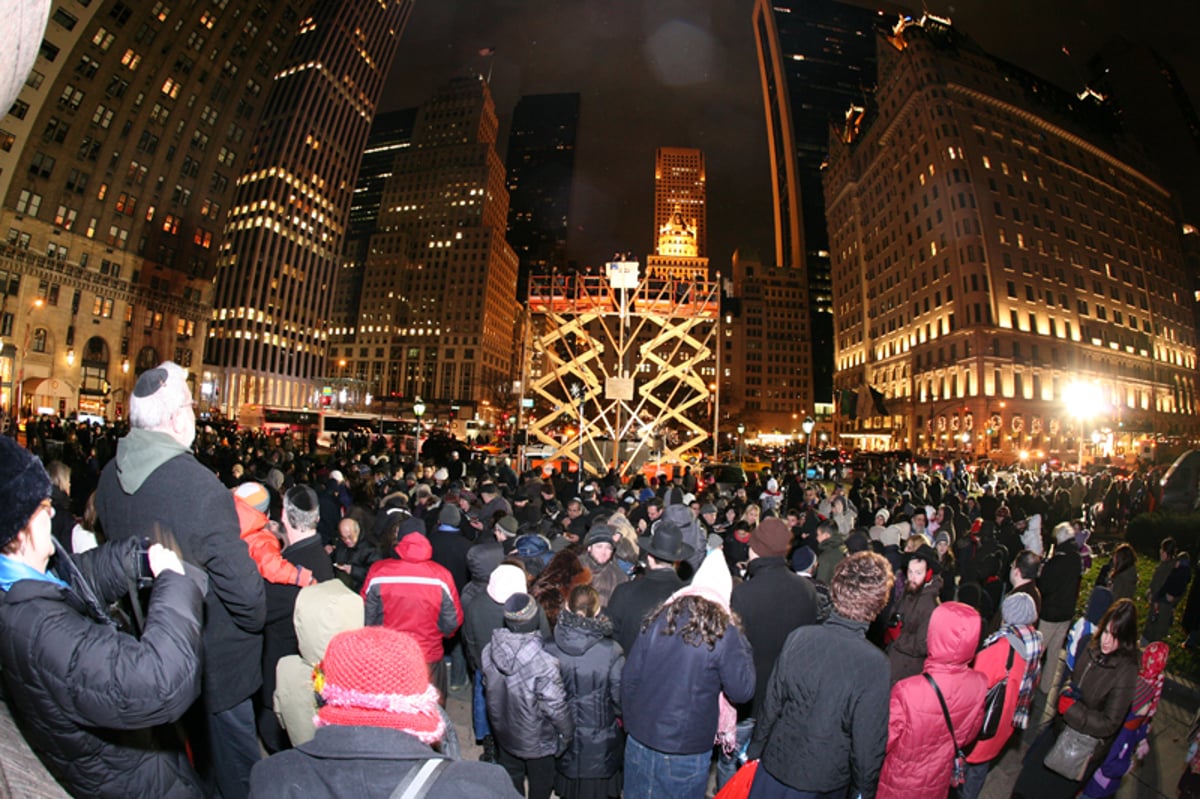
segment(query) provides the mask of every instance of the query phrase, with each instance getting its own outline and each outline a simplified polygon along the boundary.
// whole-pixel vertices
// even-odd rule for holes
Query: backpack
[[[1015,649],[1009,641],[1010,650],[1008,655],[1003,678],[989,689],[985,697],[983,723],[976,740],[987,740],[995,737],[1000,729],[1004,709],[1008,679],[1014,661]]]

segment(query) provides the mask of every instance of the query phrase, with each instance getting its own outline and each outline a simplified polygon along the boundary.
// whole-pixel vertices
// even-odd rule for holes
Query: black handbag
[[[1009,641],[1010,650],[1006,663],[1004,677],[989,689],[985,698],[983,724],[977,740],[987,740],[996,736],[1000,729],[1005,704],[1007,684],[1015,655],[1015,649]]]
[[[949,712],[943,696],[936,682],[928,673],[923,673],[925,678],[934,689],[941,707],[947,727],[950,733],[955,752],[950,783],[952,787],[960,787],[965,783],[966,755],[963,749],[958,746]]]

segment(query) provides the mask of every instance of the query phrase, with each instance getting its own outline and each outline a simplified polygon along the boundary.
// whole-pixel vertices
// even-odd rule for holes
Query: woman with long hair
[[[1083,780],[1073,780],[1046,767],[1044,762],[1058,739],[1068,727],[1078,732],[1101,740],[1084,771],[1085,778],[1090,775],[1122,728],[1134,697],[1138,674],[1138,622],[1136,608],[1131,600],[1123,599],[1114,603],[1101,619],[1090,642],[1079,654],[1068,686],[1058,697],[1056,718],[1046,726],[1026,755],[1012,796],[1024,799],[1072,799],[1083,785]]]
[[[1103,568],[1101,578],[1098,582],[1111,590],[1115,599],[1133,599],[1137,591],[1138,576],[1136,565],[1137,556],[1132,546],[1127,543],[1121,543],[1114,551],[1108,564]]]

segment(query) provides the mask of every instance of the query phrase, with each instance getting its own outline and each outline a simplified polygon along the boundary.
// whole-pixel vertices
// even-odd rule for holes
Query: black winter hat
[[[26,526],[40,504],[51,496],[51,482],[45,469],[37,458],[9,437],[0,435],[0,547],[7,546]]]

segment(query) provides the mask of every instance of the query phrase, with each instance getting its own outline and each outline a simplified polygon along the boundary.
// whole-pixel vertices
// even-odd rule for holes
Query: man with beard
[[[892,685],[907,677],[921,673],[927,653],[927,636],[930,617],[940,601],[939,596],[942,586],[939,561],[936,551],[928,545],[923,545],[907,556],[905,590],[897,609],[902,630],[888,650]]]

